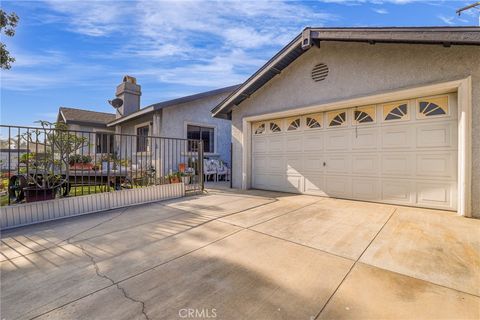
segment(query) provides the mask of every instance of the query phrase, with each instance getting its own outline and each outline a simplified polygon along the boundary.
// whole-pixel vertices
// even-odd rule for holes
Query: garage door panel
[[[358,178],[352,178],[352,197],[356,199],[362,199],[376,201],[380,200],[380,179]]]
[[[438,177],[448,178],[452,179],[456,177],[456,159],[451,152],[445,152],[443,153],[425,154],[421,153],[416,155],[416,175],[422,177],[440,178]]]
[[[302,183],[303,185],[303,177],[299,175],[287,175],[286,177],[287,189],[285,190],[288,190],[292,192],[303,192]]]
[[[450,184],[441,184],[434,182],[417,182],[417,203],[421,205],[437,207],[451,207],[453,195],[452,194],[452,188]]]
[[[284,168],[285,168],[284,162],[284,158],[283,156],[275,155],[271,155],[268,157],[266,172],[279,173],[283,173],[285,172]]]
[[[414,160],[415,158],[414,154],[408,153],[400,153],[396,154],[383,154],[381,160],[381,170],[382,176],[388,177],[389,176],[397,176],[404,177],[413,176],[415,169],[415,164]]]
[[[408,180],[386,180],[382,181],[381,188],[381,200],[387,202],[409,204],[414,204],[415,200],[414,197],[415,187],[414,183]]]
[[[328,195],[325,192],[325,183],[324,181],[325,179],[323,175],[319,175],[307,174],[304,178],[304,192],[308,194],[319,195],[324,196]]]
[[[256,155],[255,157],[254,155],[253,161],[252,168],[254,172],[265,172],[266,174],[268,167],[268,161],[269,157],[267,156]]]
[[[302,135],[298,134],[289,134],[285,136],[285,141],[286,143],[285,148],[285,152],[288,153],[298,153],[302,152],[303,148],[303,139]]]
[[[326,164],[325,169],[326,174],[332,173],[336,173],[347,174],[351,173],[351,156],[348,154],[335,154],[333,155],[327,155],[325,159]]]
[[[263,153],[267,153],[268,149],[267,148],[267,138],[262,136],[263,137],[257,137],[257,135],[253,141],[253,152],[256,154]]]
[[[325,190],[327,195],[334,197],[340,197],[351,198],[351,177],[345,176],[326,176],[325,181]]]
[[[455,95],[449,94],[449,104],[440,106],[446,110],[446,114],[437,113],[432,115],[420,108],[419,101],[445,101],[444,95],[415,98],[392,104],[394,109],[381,104],[369,108],[376,108],[377,117],[368,124],[355,122],[351,117],[355,114],[355,108],[348,109],[347,113],[350,117],[340,125],[332,126],[327,125],[313,129],[303,122],[299,122],[296,128],[289,131],[274,132],[270,130],[252,136],[252,153],[253,187],[288,192],[298,192],[316,195],[374,201],[386,203],[455,210],[457,205],[457,178],[458,146]],[[304,119],[305,115],[299,115],[294,119]],[[318,114],[319,119],[325,116],[325,112]],[[288,121],[277,119],[279,123]]]
[[[323,164],[324,160],[321,154],[313,154],[311,155],[304,155],[304,159],[303,166],[304,171],[307,172],[321,173],[325,170]]]
[[[412,147],[414,142],[413,137],[412,128],[408,126],[404,125],[399,125],[395,126],[385,126],[381,128],[381,142],[382,140],[381,147],[383,149],[408,149]]]
[[[271,153],[283,153],[284,151],[284,136],[280,134],[274,134],[276,135],[268,136],[267,139],[267,144],[268,152]]]
[[[357,155],[352,155],[352,173],[357,174],[371,176],[378,176],[380,171],[379,168],[379,156],[376,154],[361,154]]]
[[[316,130],[318,131],[305,132],[303,138],[303,151],[306,152],[314,152],[323,151],[324,145],[324,139],[323,132]]]
[[[353,150],[374,150],[378,148],[379,134],[379,128],[356,128],[354,134],[351,135],[351,145]]]
[[[416,131],[417,143],[417,147],[422,148],[437,148],[441,147],[452,148],[456,147],[457,143],[456,134],[456,130],[454,130],[454,123],[442,123],[444,124],[422,125],[417,127]]]
[[[350,137],[351,133],[350,130],[334,130],[329,132],[327,131],[325,135],[325,150],[330,151],[348,151],[350,147]]]
[[[291,155],[287,155],[285,158],[285,169],[288,175],[289,174],[302,174],[303,170],[303,159],[302,155],[295,155],[297,156]]]
[[[269,189],[271,186],[270,180],[270,176],[267,174],[255,174],[253,177],[253,185],[255,188],[264,189]]]

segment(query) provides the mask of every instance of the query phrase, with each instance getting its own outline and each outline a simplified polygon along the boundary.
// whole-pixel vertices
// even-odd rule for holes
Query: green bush
[[[91,156],[87,155],[74,154],[69,157],[69,164],[72,165],[79,163],[88,164],[86,163],[91,163],[92,159]]]

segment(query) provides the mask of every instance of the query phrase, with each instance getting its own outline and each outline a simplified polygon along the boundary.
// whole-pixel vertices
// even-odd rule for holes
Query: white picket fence
[[[11,228],[65,218],[107,210],[141,204],[176,198],[185,196],[185,187],[184,183],[175,183],[160,185],[102,193],[73,197],[6,206],[0,208],[0,230],[10,229]]]

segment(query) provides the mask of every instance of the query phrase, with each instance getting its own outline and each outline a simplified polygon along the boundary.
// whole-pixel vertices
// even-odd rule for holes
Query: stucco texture
[[[187,138],[186,127],[187,124],[194,124],[202,126],[215,127],[215,153],[211,155],[230,163],[231,124],[229,120],[213,118],[210,111],[227,96],[227,93],[217,95],[161,109],[155,112],[159,115],[160,123],[159,135],[162,137],[175,138]],[[140,124],[148,122],[152,122],[152,130],[154,130],[153,125],[153,116],[153,112],[121,124],[121,133],[128,134],[136,134],[135,127]]]
[[[214,155],[230,164],[231,122],[227,120],[212,118],[211,109],[223,100],[229,94],[221,94],[215,96],[209,97],[178,105],[162,109],[162,121],[160,135],[167,137],[186,138],[186,125],[189,124],[203,125],[212,127],[215,127],[215,150]]]
[[[288,110],[385,92],[407,87],[414,87],[460,79],[472,76],[472,98],[473,104],[472,129],[472,209],[474,216],[480,217],[480,65],[480,46],[453,46],[448,48],[438,45],[388,44],[374,44],[335,42],[322,42],[320,49],[314,47],[299,58],[268,83],[249,98],[232,110],[233,169],[233,187],[242,187],[242,148],[243,134],[242,121],[244,117]],[[320,82],[313,82],[310,76],[311,70],[317,63],[326,63],[330,70],[327,78]]]

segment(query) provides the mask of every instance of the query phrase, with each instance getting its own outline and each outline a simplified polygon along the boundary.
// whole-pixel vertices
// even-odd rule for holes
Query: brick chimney
[[[117,86],[116,91],[116,97],[123,100],[123,105],[117,109],[116,118],[119,118],[123,116],[126,116],[139,110],[140,106],[141,86],[136,83],[136,78],[127,75],[123,77],[123,82]]]

